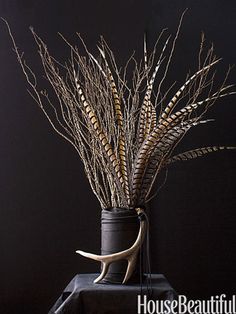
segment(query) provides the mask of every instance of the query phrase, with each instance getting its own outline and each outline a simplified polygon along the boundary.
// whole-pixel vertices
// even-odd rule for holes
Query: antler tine
[[[103,262],[102,263],[102,271],[100,275],[94,280],[94,283],[97,283],[101,281],[106,275],[108,271],[110,264],[111,263]]]
[[[138,215],[140,219],[140,226],[138,235],[136,240],[133,245],[129,248],[123,251],[107,255],[98,255],[78,250],[75,252],[81,255],[94,260],[99,261],[102,263],[102,271],[100,275],[94,281],[94,283],[97,283],[101,281],[106,275],[108,271],[110,264],[116,261],[123,260],[127,260],[128,263],[126,273],[124,278],[122,284],[124,284],[128,281],[132,274],[134,270],[139,250],[143,242],[145,236],[146,228],[146,222],[145,217],[143,214],[143,209],[139,208],[136,209]]]
[[[122,284],[125,284],[130,278],[133,273],[133,272],[135,268],[138,252],[138,250],[136,254],[132,256],[127,259],[128,263],[126,273],[124,278]]]

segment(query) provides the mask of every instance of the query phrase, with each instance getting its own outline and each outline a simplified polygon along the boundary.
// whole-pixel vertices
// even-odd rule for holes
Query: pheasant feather
[[[102,56],[106,66],[106,69],[108,73],[108,78],[110,85],[113,97],[115,111],[115,115],[118,128],[118,155],[120,166],[120,170],[122,174],[123,182],[123,184],[128,201],[129,204],[130,202],[130,198],[129,183],[127,165],[126,147],[124,131],[123,126],[123,114],[122,112],[120,99],[116,85],[111,71],[108,64],[104,51],[100,48],[98,47],[99,50]]]
[[[182,86],[177,92],[166,107],[164,111],[161,116],[160,121],[165,120],[169,116],[175,105],[177,101],[186,88],[190,85],[189,84],[201,74],[205,71],[209,69],[214,65],[218,63],[221,59],[218,59],[204,67],[191,76]]]
[[[85,51],[85,56],[81,54],[79,48],[71,44],[61,35],[70,50],[70,56],[65,63],[60,62],[50,55],[46,45],[38,35],[31,29],[34,38],[38,48],[45,76],[56,97],[52,98],[45,88],[41,92],[35,74],[22,58],[9,27],[6,22],[18,60],[29,87],[29,92],[45,115],[51,125],[56,132],[73,146],[84,164],[84,168],[90,184],[102,207],[136,207],[140,204],[145,204],[152,190],[157,177],[163,167],[177,161],[192,159],[205,155],[212,152],[236,148],[223,145],[193,149],[174,156],[175,148],[193,126],[208,121],[201,121],[203,116],[216,100],[234,94],[233,85],[227,85],[228,71],[221,86],[215,85],[215,74],[213,70],[220,60],[214,56],[212,47],[206,50],[205,57],[203,41],[200,46],[198,70],[169,98],[171,88],[163,91],[163,85],[175,86],[172,82],[168,82],[168,75],[182,20],[182,16],[178,29],[169,48],[170,35],[159,47],[159,40],[162,40],[162,32],[153,51],[148,59],[146,37],[144,41],[144,61],[138,62],[133,55],[122,69],[117,68],[113,54],[103,40],[99,45],[100,59],[96,59],[89,52],[81,37],[82,45]],[[132,60],[134,66],[130,73]],[[131,77],[132,84],[128,84]]]
[[[191,150],[185,152],[174,156],[167,160],[167,164],[172,163],[178,161],[185,161],[191,159],[197,158],[213,152],[214,152],[227,149],[227,150],[236,149],[236,147],[222,146],[207,146],[209,147],[204,147]]]

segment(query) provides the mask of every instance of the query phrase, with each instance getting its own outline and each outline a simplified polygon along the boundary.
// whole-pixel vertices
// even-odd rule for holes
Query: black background
[[[99,252],[100,244],[100,208],[88,185],[81,163],[73,148],[53,132],[42,113],[27,93],[24,78],[16,59],[5,25],[1,22],[0,29],[0,209],[0,313],[42,314],[47,312],[65,286],[76,273],[99,271],[99,264],[81,258],[74,253],[78,248]],[[209,0],[179,0],[113,1],[103,0],[97,1],[53,0],[49,1],[17,0],[0,0],[0,15],[9,21],[18,45],[25,53],[25,57],[38,74],[41,70],[36,48],[28,28],[31,24],[44,39],[55,56],[63,61],[69,51],[57,35],[58,30],[76,44],[76,30],[82,34],[90,50],[96,53],[95,46],[100,34],[104,35],[121,65],[134,50],[141,56],[144,30],[147,34],[150,48],[161,29],[168,26],[170,33],[175,31],[181,14],[185,8],[189,7],[178,43],[173,65],[169,77],[170,82],[177,80],[181,85],[188,70],[196,68],[200,33],[204,31],[209,42],[213,41],[218,55],[224,57],[218,73],[223,77],[228,64],[236,63],[236,6],[235,1]],[[235,184],[235,152],[225,151],[196,160],[173,165],[169,170],[167,182],[150,206],[152,271],[164,273],[174,288],[180,293],[193,298],[203,298],[222,293],[235,294],[236,280],[236,261],[235,246],[236,242],[235,213],[236,207]],[[236,111],[235,96],[219,101],[207,116],[216,118],[216,122],[198,128],[191,133],[178,150],[213,144],[236,145]],[[235,69],[231,76],[231,82],[236,82]]]

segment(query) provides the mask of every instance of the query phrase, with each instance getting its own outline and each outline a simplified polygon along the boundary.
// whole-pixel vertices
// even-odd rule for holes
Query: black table
[[[177,294],[162,274],[152,274],[152,288],[151,295],[146,282],[143,282],[142,287],[138,284],[130,284],[124,285],[112,284],[94,284],[93,281],[99,274],[80,274],[75,276],[65,289],[48,314],[138,314],[138,295],[146,295],[152,300],[169,300],[171,301],[177,298]]]

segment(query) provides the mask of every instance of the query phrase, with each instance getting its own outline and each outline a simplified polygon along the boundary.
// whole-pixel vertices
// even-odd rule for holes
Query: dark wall
[[[81,163],[73,148],[54,134],[42,113],[27,93],[24,78],[16,59],[5,25],[0,23],[0,144],[0,250],[1,254],[0,291],[0,312],[4,314],[42,314],[47,312],[65,286],[76,273],[99,271],[99,265],[81,258],[74,253],[77,248],[98,252],[100,247],[100,208],[87,183]],[[161,28],[168,27],[171,33],[175,31],[181,14],[185,8],[189,8],[179,40],[169,80],[183,82],[186,73],[196,65],[196,56],[200,38],[200,32],[204,30],[208,40],[214,42],[217,54],[223,58],[219,73],[223,76],[228,64],[236,63],[236,6],[235,1],[199,0],[172,1],[168,0],[85,1],[65,0],[38,1],[34,0],[0,0],[0,15],[8,20],[18,45],[25,53],[25,57],[38,74],[40,69],[35,45],[28,29],[30,25],[44,38],[52,52],[59,58],[63,59],[68,51],[57,35],[58,30],[75,42],[75,31],[82,34],[92,52],[101,33],[106,38],[121,64],[135,50],[141,56],[143,34],[146,30],[150,48]],[[225,151],[200,159],[170,166],[167,182],[150,206],[152,272],[163,272],[178,292],[194,298],[203,298],[220,293],[234,294],[236,285],[236,259],[235,248],[236,240],[235,152]],[[236,145],[235,119],[236,115],[235,96],[220,101],[210,111],[209,117],[217,118],[215,123],[196,129],[181,145],[180,150],[210,144]],[[232,70],[231,81],[236,82],[235,70]]]

